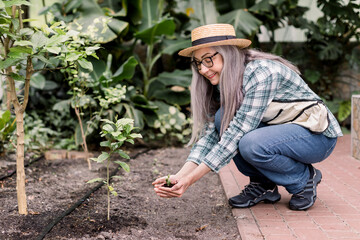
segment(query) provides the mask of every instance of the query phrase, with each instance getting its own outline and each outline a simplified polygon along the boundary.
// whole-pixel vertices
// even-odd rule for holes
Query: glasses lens
[[[212,57],[207,57],[202,60],[203,65],[207,67],[208,68],[212,67],[213,65]]]

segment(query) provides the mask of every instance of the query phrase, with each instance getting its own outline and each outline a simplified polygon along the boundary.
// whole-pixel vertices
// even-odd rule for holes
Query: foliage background
[[[39,19],[50,25],[54,22],[63,22],[73,30],[79,32],[88,45],[99,44],[96,54],[98,58],[88,56],[87,61],[91,63],[92,70],[85,61],[76,73],[64,71],[40,72],[32,77],[30,99],[25,120],[25,125],[29,148],[42,150],[52,148],[78,149],[83,143],[80,125],[74,110],[79,109],[82,123],[90,149],[96,147],[99,140],[100,118],[114,120],[116,116],[132,118],[144,137],[143,144],[181,144],[186,142],[190,133],[189,88],[191,76],[189,60],[178,56],[177,51],[190,45],[190,31],[195,27],[205,24],[220,22],[233,24],[239,37],[250,38],[253,42],[252,47],[259,48],[284,56],[299,66],[307,83],[325,100],[344,127],[349,127],[347,119],[350,113],[350,99],[335,99],[333,85],[343,63],[359,73],[359,5],[357,1],[351,0],[346,4],[339,0],[330,1],[318,0],[317,4],[322,13],[317,22],[303,18],[308,8],[299,6],[297,0],[221,0],[97,0],[62,0],[54,1],[44,0],[35,2],[42,4],[41,8],[30,5],[31,11],[39,12]],[[276,42],[274,32],[285,25],[305,30],[307,40],[302,43]],[[258,37],[262,30],[265,25],[270,37],[269,42],[260,42]],[[5,94],[1,94],[3,106],[6,100]],[[32,26],[42,28],[36,20]],[[22,9],[27,13],[30,9]]]

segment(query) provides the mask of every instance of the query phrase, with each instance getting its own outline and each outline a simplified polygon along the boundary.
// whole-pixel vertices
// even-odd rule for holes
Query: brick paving
[[[288,208],[288,203],[291,196],[283,187],[279,187],[279,191],[282,196],[281,200],[274,204],[268,204],[260,203],[254,207],[242,209],[233,208],[233,214],[236,220],[240,235],[243,240],[256,240],[261,239],[270,240],[317,239],[315,240],[330,239],[335,239],[360,240],[360,160],[351,157],[351,135],[346,135],[340,138],[333,152],[329,158],[322,162],[314,165],[314,166],[322,171],[323,176],[322,181],[318,186],[318,197],[315,205],[306,211],[293,211]],[[224,188],[227,198],[231,197],[240,193],[244,186],[250,181],[237,170],[235,164],[232,162],[220,171],[220,178]]]

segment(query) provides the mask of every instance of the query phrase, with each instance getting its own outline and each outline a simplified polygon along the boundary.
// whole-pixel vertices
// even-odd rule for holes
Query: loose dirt
[[[174,199],[164,199],[157,197],[150,183],[159,176],[165,176],[170,173],[176,173],[182,166],[190,150],[186,148],[165,148],[150,151],[129,161],[131,171],[127,173],[121,170],[117,173],[123,177],[112,181],[118,196],[111,196],[111,220],[107,222],[107,199],[105,186],[96,191],[80,206],[54,226],[44,239],[87,239],[91,240],[106,239],[150,239],[154,240],[187,239],[241,239],[238,233],[237,227],[221,185],[218,175],[211,172],[189,188],[183,197]],[[41,160],[32,164],[26,170],[26,188],[29,214],[21,217],[17,212],[16,185],[16,175],[0,182],[0,239],[37,239],[39,235],[47,225],[81,198],[98,183],[87,184],[87,180],[105,176],[106,170],[104,166],[92,162],[93,168],[90,172],[85,160],[61,159],[57,160]],[[15,164],[13,160],[2,158],[0,162],[0,176],[5,175]],[[134,156],[137,150],[132,150],[130,155]]]

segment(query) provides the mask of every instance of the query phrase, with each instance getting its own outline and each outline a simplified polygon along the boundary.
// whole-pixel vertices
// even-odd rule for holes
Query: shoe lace
[[[262,188],[259,183],[250,182],[249,184],[245,186],[241,193],[242,194],[244,195],[256,193],[257,195],[259,191],[263,192],[266,190]]]

